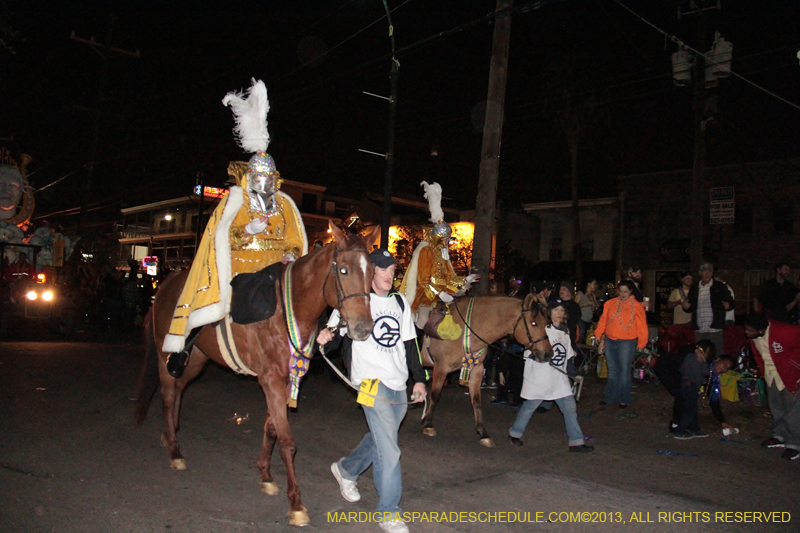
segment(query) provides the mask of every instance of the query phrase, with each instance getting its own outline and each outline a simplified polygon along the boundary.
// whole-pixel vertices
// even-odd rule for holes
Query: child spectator
[[[681,370],[683,364],[687,357],[692,356],[696,359],[709,348],[710,341],[706,339],[694,344],[688,344],[681,347],[676,352],[663,355],[658,359],[653,371],[670,394],[674,397],[673,412],[669,427],[670,433],[677,433],[685,408],[685,400],[681,392],[682,377]],[[721,410],[720,397],[720,376],[735,366],[733,359],[727,355],[721,355],[711,363],[708,377],[702,392],[708,398],[710,407],[715,417],[720,423],[723,429],[733,430],[732,426],[727,423]],[[714,352],[713,342],[712,344],[710,351]]]
[[[569,441],[569,452],[591,452],[594,448],[585,444],[583,435],[577,420],[576,404],[567,373],[567,363],[575,354],[568,334],[557,328],[566,323],[565,305],[559,304],[548,311],[550,325],[546,327],[547,335],[553,349],[553,357],[549,363],[540,363],[529,357],[531,351],[525,350],[525,368],[521,396],[525,401],[520,408],[513,426],[509,432],[510,442],[516,446],[523,446],[522,435],[532,415],[544,400],[554,400],[563,414]]]

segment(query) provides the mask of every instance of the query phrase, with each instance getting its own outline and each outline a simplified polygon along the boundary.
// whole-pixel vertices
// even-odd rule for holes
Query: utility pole
[[[395,55],[395,43],[393,26],[390,12],[386,0],[381,0],[384,6],[389,27],[389,34],[392,54],[390,76],[390,97],[386,97],[362,90],[363,94],[390,101],[387,143],[387,149],[385,153],[380,153],[364,149],[358,151],[385,158],[386,163],[385,170],[383,205],[380,246],[388,249],[389,241],[389,231],[392,201],[394,150],[396,114],[399,63]]]
[[[705,177],[705,140],[706,126],[713,118],[715,96],[707,98],[705,90],[717,86],[718,80],[729,76],[733,45],[716,33],[713,46],[706,55],[708,59],[701,53],[692,54],[682,42],[680,50],[672,55],[674,84],[680,86],[693,85],[693,99],[694,146],[692,177],[692,195],[690,203],[691,225],[690,270],[696,269],[703,260],[704,219],[703,215],[704,201],[708,189]],[[706,30],[706,11],[722,9],[720,0],[692,0],[689,4],[689,12],[683,12],[682,7],[678,7],[678,18],[687,15],[696,15],[696,50],[703,50],[707,47]]]
[[[93,36],[88,40],[77,37],[73,30],[70,38],[80,43],[89,45],[99,53],[103,59],[100,79],[98,85],[97,97],[94,110],[92,112],[92,137],[87,158],[86,173],[84,177],[78,231],[85,226],[91,195],[94,170],[100,133],[100,126],[106,91],[108,83],[108,65],[111,54],[122,54],[137,58],[141,57],[139,50],[131,52],[115,48],[111,46],[113,35],[113,27],[117,17],[112,15],[109,20],[105,44],[97,43]]]
[[[478,294],[488,294],[489,273],[491,260],[499,169],[499,161],[504,115],[504,105],[506,85],[510,35],[512,0],[497,0],[490,73],[480,166],[480,172],[476,205],[475,230],[473,244],[472,267],[481,277],[477,290]]]
[[[691,211],[692,223],[690,253],[690,272],[695,272],[703,259],[703,202],[705,187],[705,125],[703,121],[703,108],[705,84],[705,71],[706,63],[704,57],[698,56],[693,69],[694,84],[693,89],[693,114],[695,130],[694,135],[694,150],[692,180],[692,192]],[[699,50],[705,50],[705,16],[703,11],[699,11],[697,23],[697,45]]]
[[[392,54],[390,76],[390,98],[386,161],[384,195],[380,247],[388,249],[389,241],[389,231],[392,201],[392,194],[395,130],[399,63],[395,56],[395,42],[391,15],[386,0],[383,1],[389,26],[389,32]]]

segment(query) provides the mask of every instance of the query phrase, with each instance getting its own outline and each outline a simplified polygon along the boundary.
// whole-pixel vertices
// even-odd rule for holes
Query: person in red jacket
[[[800,387],[800,327],[777,321],[769,321],[763,313],[754,313],[745,318],[745,332],[749,340],[759,369],[767,385],[768,403],[773,420],[772,429],[774,435],[761,444],[770,448],[785,448],[781,457],[790,460],[800,459],[800,403],[797,392]]]

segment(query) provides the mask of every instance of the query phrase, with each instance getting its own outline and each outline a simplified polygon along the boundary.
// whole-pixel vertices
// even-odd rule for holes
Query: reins
[[[479,340],[488,346],[494,347],[503,353],[510,356],[525,360],[527,358],[523,355],[512,353],[496,343],[489,343],[478,335],[471,327],[466,319],[465,319],[457,305],[455,305],[457,311],[468,331],[472,334]],[[516,329],[520,321],[524,321],[525,328],[529,343],[526,348],[532,352],[532,346],[548,338],[546,334],[542,337],[534,341],[530,333],[527,322],[524,318],[525,313],[532,312],[533,308],[526,309],[523,307],[512,331],[512,335]],[[573,379],[568,373],[549,362],[550,366],[559,372],[567,376],[568,378]]]
[[[319,346],[320,352],[323,358],[339,377],[351,388],[360,394],[370,397],[376,400],[385,402],[394,405],[409,405],[419,403],[415,401],[403,402],[396,402],[379,397],[360,390],[360,388],[355,386],[329,359],[323,352],[323,346]],[[428,401],[427,394],[424,398],[424,406],[421,419],[424,419],[425,414],[427,411]]]
[[[488,346],[496,349],[508,355],[524,359],[524,357],[510,352],[508,351],[496,342],[490,343],[477,334],[464,317],[457,305],[453,305],[458,313],[469,333],[473,335],[479,340]],[[540,338],[534,341],[524,317],[525,313],[532,312],[533,308],[526,309],[523,307],[512,331],[512,335],[521,320],[524,323],[529,343],[526,348],[533,352],[533,345],[548,339],[546,334]]]

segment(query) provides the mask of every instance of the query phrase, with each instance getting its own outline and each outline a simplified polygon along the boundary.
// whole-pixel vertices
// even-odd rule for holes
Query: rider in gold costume
[[[441,186],[437,183],[429,184],[423,181],[421,183],[425,190],[425,196],[428,200],[431,213],[431,221],[435,225],[425,230],[425,238],[415,249],[412,259],[401,286],[401,292],[412,302],[411,306],[417,327],[423,329],[431,310],[439,300],[449,304],[456,297],[463,295],[473,282],[479,277],[475,274],[465,277],[456,275],[450,260],[448,249],[451,233],[451,229],[444,219],[444,213],[441,208]]]
[[[254,272],[274,263],[292,261],[308,252],[307,238],[299,211],[290,197],[279,191],[281,180],[273,158],[265,152],[269,142],[269,135],[266,129],[266,115],[269,108],[265,85],[260,81],[254,80],[246,100],[236,93],[229,93],[222,102],[232,107],[237,121],[236,131],[241,146],[248,152],[255,152],[249,162],[231,162],[228,168],[229,175],[237,182],[211,215],[179,300],[161,350],[169,354],[166,365],[171,375],[180,377],[186,364],[195,337],[203,326],[223,319],[230,311],[231,281],[237,274]]]

